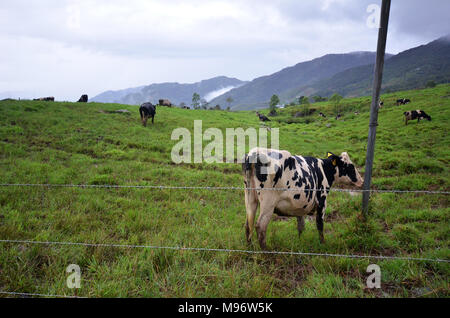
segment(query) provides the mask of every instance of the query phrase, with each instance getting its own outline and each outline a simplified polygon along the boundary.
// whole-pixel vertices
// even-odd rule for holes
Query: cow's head
[[[336,181],[348,184],[353,184],[359,187],[363,186],[363,180],[361,176],[355,166],[350,159],[348,153],[344,152],[339,156],[333,154],[329,152],[327,157],[331,160],[332,164],[337,168],[335,176]]]

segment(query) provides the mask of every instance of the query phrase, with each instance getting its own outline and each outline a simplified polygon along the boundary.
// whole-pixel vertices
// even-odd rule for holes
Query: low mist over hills
[[[98,102],[129,104],[141,104],[148,101],[155,103],[160,99],[168,99],[174,104],[178,105],[183,102],[190,106],[193,94],[198,93],[203,98],[213,98],[219,94],[222,94],[231,89],[247,83],[235,78],[220,76],[194,83],[187,84],[173,83],[162,83],[114,91],[107,91],[98,95],[91,99],[91,101]]]

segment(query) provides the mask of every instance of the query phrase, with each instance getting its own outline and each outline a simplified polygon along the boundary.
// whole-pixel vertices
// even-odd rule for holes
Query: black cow
[[[337,114],[335,118],[337,120],[341,118],[342,117],[341,114]]]
[[[326,118],[326,115],[324,113],[320,112],[319,115],[320,116]]]
[[[423,111],[421,110],[411,110],[413,111],[408,111],[403,113],[405,117],[405,125],[407,125],[407,123],[409,120],[413,120],[417,119],[418,120],[417,123],[419,123],[420,119],[426,119],[429,121],[431,121],[431,116],[430,116]]]
[[[245,161],[242,165],[244,174],[246,211],[247,215],[246,230],[247,241],[251,240],[255,216],[259,204],[260,213],[256,226],[259,242],[262,249],[266,249],[266,233],[267,227],[274,213],[281,216],[297,218],[299,236],[304,228],[304,216],[316,212],[316,222],[320,241],[324,243],[323,230],[323,223],[326,207],[327,196],[334,182],[340,182],[354,184],[359,187],[364,183],[362,178],[346,152],[338,156],[331,153],[324,159],[291,155],[288,151],[260,148],[254,148],[245,157]]]
[[[78,102],[82,102],[87,103],[88,101],[88,95],[84,94],[83,94],[78,101]]]
[[[266,121],[270,121],[270,119],[264,115],[259,113],[260,112],[256,112],[257,116],[258,116],[260,121],[264,122]]]
[[[396,103],[397,107],[399,105],[404,105],[411,102],[411,101],[412,100],[408,99],[402,98],[404,99],[397,99]]]
[[[146,102],[141,105],[139,109],[140,114],[142,123],[145,128],[149,117],[153,118],[152,119],[152,125],[154,122],[154,117],[156,113],[156,106],[149,102]]]

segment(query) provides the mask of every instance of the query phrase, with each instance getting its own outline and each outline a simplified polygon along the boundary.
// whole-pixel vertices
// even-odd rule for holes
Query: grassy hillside
[[[29,244],[0,243],[0,291],[115,297],[312,297],[316,296],[365,297],[450,297],[450,265],[444,263],[248,254],[200,251],[181,251],[160,249],[33,245]],[[0,107],[0,183],[36,183],[201,186],[243,186],[239,164],[173,164],[170,158],[171,147],[177,142],[169,139],[174,128],[185,127],[192,131],[194,119],[203,119],[203,128],[261,127],[255,112],[199,111],[158,107],[154,125],[145,128],[139,123],[137,107],[114,104],[57,103],[32,101],[2,101]],[[245,209],[243,191],[177,190],[78,188],[0,187],[0,239],[131,244],[260,250],[255,238],[249,247],[244,236]],[[447,195],[397,194],[372,194],[369,221],[363,222],[360,216],[361,195],[333,192],[329,195],[325,226],[325,244],[320,245],[314,220],[308,220],[302,237],[298,238],[295,219],[272,221],[267,232],[267,247],[272,250],[442,258],[450,259],[450,209]],[[440,85],[432,89],[402,92],[382,96],[386,106],[380,111],[374,164],[373,187],[381,189],[450,190],[449,163],[450,85]],[[370,98],[343,99],[344,117],[337,122],[331,115],[333,105],[326,103],[316,103],[317,113],[293,123],[289,108],[268,124],[280,128],[280,147],[296,154],[324,157],[327,151],[339,153],[345,150],[360,168],[364,163]],[[382,290],[366,290],[367,266],[372,263],[380,264],[382,275]],[[73,262],[81,267],[81,290],[66,288],[66,267]],[[412,109],[424,109],[434,120],[404,125],[402,112]],[[408,97],[413,103],[403,106],[393,106],[395,98]],[[329,115],[327,119],[318,118],[317,111],[322,111]],[[131,114],[110,112],[126,108]]]

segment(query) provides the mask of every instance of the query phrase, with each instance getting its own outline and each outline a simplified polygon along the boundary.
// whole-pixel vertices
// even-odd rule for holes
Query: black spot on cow
[[[294,197],[294,199],[299,200],[300,198],[300,194],[295,194]]]
[[[284,162],[284,169],[289,168],[289,170],[291,170],[295,169],[295,159],[292,157],[287,158]]]
[[[264,188],[264,184],[262,183],[260,183],[260,187],[263,188]]]
[[[281,166],[280,168],[279,166],[275,164],[274,167],[276,171],[274,179],[274,183],[273,186],[275,186],[280,178],[281,178],[283,170]]]
[[[293,178],[292,176],[292,181],[293,181],[297,180],[298,176],[298,171],[295,171],[294,174]]]

